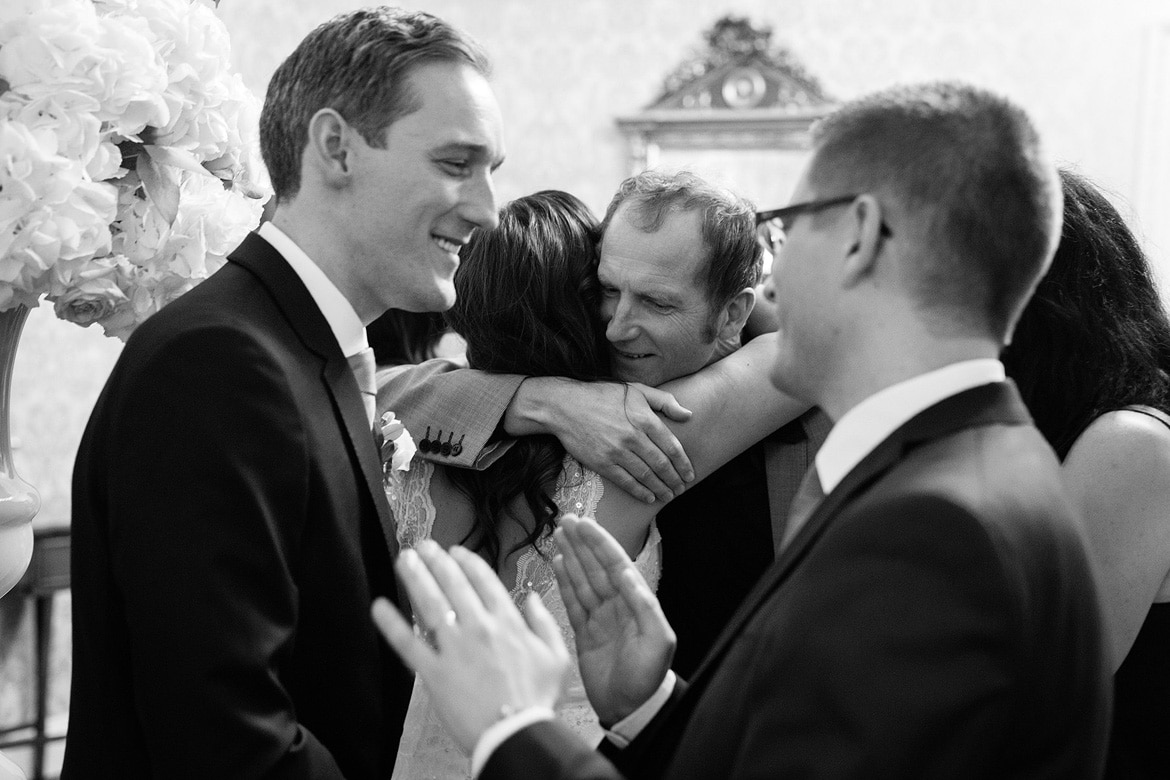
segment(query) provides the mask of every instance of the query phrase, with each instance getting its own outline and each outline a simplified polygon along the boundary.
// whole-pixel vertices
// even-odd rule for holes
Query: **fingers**
[[[497,614],[516,609],[513,601],[494,570],[478,555],[460,546],[453,546],[450,551],[450,556],[459,566],[482,603],[491,612]]]
[[[657,414],[650,402],[651,398],[660,403],[663,396],[674,397],[640,385],[632,388],[626,397],[626,416],[641,432],[646,438],[645,442],[636,442],[634,451],[677,496],[685,487],[685,483],[694,480],[693,468],[681,444]]]
[[[568,652],[556,621],[548,611],[538,594],[530,591],[526,601],[524,615],[527,624],[534,634],[559,656],[567,658]]]
[[[633,614],[640,634],[652,636],[656,635],[665,637],[673,646],[675,640],[675,635],[662,610],[659,602],[645,581],[632,566],[631,567],[622,571],[616,582],[620,595]]]
[[[588,619],[588,614],[578,598],[574,584],[565,568],[565,559],[562,553],[553,558],[552,564],[560,592],[570,624],[579,641],[585,632]]]
[[[602,575],[608,589],[614,587],[610,579],[610,571],[615,578],[619,571],[624,568],[635,570],[632,562],[619,542],[594,520],[587,518],[576,518],[575,522],[571,522],[565,530],[572,538],[572,549],[581,559],[582,564],[591,576],[596,587]]]
[[[692,416],[692,412],[681,405],[671,393],[638,383],[634,386],[642,392],[650,408],[656,412],[676,422],[687,422]]]
[[[641,454],[650,452],[652,446],[647,438],[641,450],[623,450],[607,468],[599,471],[605,478],[613,482],[631,496],[648,504],[652,504],[658,501],[667,502],[674,498],[674,491],[660,479],[652,467],[641,458]]]
[[[583,579],[589,587],[578,587],[578,594],[585,609],[591,611],[601,602],[616,595],[618,591],[615,579],[624,568],[633,568],[633,564],[619,543],[593,520],[583,518],[564,524],[566,545],[560,549],[566,556],[566,567],[574,580]]]
[[[410,623],[384,598],[379,598],[374,601],[371,610],[372,617],[380,631],[390,645],[412,671],[418,672],[429,659],[432,650],[416,636]]]
[[[413,605],[416,622],[425,629],[432,629],[445,623],[445,616],[452,608],[451,604],[433,575],[432,571],[415,550],[406,548],[399,555],[395,565],[395,569]]]
[[[685,483],[693,481],[695,476],[693,467],[682,445],[672,431],[657,419],[656,425],[644,431],[653,445],[651,460],[651,464],[659,476],[665,472],[677,475],[680,481],[675,490],[676,495],[685,490]]]
[[[578,549],[580,543],[573,533],[574,524],[581,522],[575,516],[569,515],[561,518],[556,538],[561,560],[560,566],[563,571],[565,581],[562,585],[562,596],[568,609],[569,597],[579,606],[585,616],[597,608],[601,600],[594,588],[592,578],[586,574]],[[564,594],[569,591],[568,599]]]

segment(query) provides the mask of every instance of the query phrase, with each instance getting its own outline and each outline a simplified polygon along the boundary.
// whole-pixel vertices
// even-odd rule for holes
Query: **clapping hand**
[[[395,567],[414,605],[416,620],[424,629],[419,636],[408,622],[385,598],[374,601],[373,618],[389,643],[429,689],[438,713],[461,748],[469,755],[483,732],[505,714],[533,707],[552,708],[560,693],[570,659],[555,621],[535,594],[530,595],[523,617],[492,569],[478,556],[458,546],[445,553],[430,539],[420,544],[417,551],[405,550],[399,556]]]
[[[676,638],[655,597],[618,542],[594,521],[566,514],[561,520],[555,537],[561,552],[553,562],[561,592],[576,639],[579,666],[587,694],[603,725],[609,726],[624,718],[647,700],[658,688],[665,676],[674,653]]]

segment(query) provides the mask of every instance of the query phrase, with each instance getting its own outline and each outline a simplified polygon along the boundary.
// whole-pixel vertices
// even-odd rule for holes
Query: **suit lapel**
[[[321,376],[349,445],[352,459],[357,464],[378,516],[379,523],[392,558],[396,555],[398,548],[393,518],[382,487],[381,464],[356,382],[331,328],[299,276],[275,249],[257,234],[251,233],[228,259],[246,268],[263,283],[306,348],[322,359]]]
[[[1031,420],[1013,384],[1008,381],[980,386],[952,396],[925,410],[900,427],[854,467],[814,511],[804,526],[761,578],[734,615],[696,672],[690,695],[697,695],[703,681],[747,623],[760,609],[766,600],[788,577],[847,504],[899,461],[909,449],[967,428],[991,424],[1030,424]]]

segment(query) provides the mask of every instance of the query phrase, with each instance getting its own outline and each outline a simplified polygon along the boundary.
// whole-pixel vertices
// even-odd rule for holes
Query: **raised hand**
[[[560,551],[553,564],[571,625],[575,633],[579,666],[588,697],[603,724],[609,726],[630,714],[657,690],[668,670],[676,644],[676,638],[655,597],[618,542],[594,521],[567,515],[561,518],[556,538]]]
[[[372,616],[389,643],[431,692],[438,713],[461,749],[470,754],[482,733],[505,714],[533,707],[552,708],[560,694],[570,660],[556,623],[535,594],[530,596],[523,617],[493,571],[480,557],[458,546],[445,553],[431,540],[420,543],[417,554],[409,549],[401,552],[395,566],[414,606],[417,623],[426,629],[417,634],[409,622],[385,599],[375,600]]]
[[[690,418],[690,412],[679,404],[671,394],[644,385],[603,382],[580,382],[561,378],[531,377],[522,383],[505,417],[505,429],[511,434],[551,433],[557,437],[570,455],[637,498],[648,502],[670,500],[680,494],[695,476],[690,461],[678,440],[659,415],[682,423]]]

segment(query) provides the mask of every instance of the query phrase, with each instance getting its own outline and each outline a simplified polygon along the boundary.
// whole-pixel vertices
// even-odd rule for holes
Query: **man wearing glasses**
[[[1025,113],[999,96],[954,83],[892,89],[849,103],[818,127],[812,159],[786,211],[785,240],[774,267],[780,335],[770,374],[775,387],[823,408],[835,422],[794,504],[784,547],[687,685],[668,672],[672,636],[653,598],[616,545],[593,521],[565,519],[558,533],[564,555],[557,569],[589,698],[612,733],[599,754],[590,751],[547,715],[565,653],[539,604],[528,604],[527,625],[472,555],[426,548],[399,561],[419,621],[432,626],[449,613],[435,650],[420,643],[385,601],[374,608],[384,635],[434,692],[442,714],[487,780],[516,777],[1095,778],[1102,773],[1109,718],[1110,678],[1094,583],[1079,522],[1064,495],[1055,459],[997,358],[1060,238],[1061,186]]]

